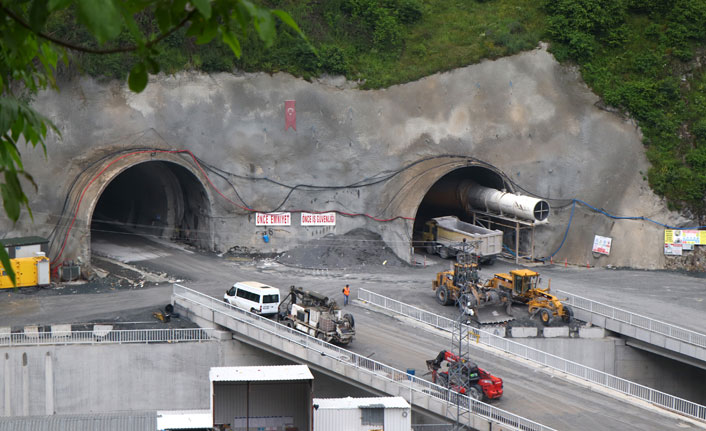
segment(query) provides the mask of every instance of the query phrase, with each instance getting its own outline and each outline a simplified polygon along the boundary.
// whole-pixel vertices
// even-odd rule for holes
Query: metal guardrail
[[[553,369],[590,382],[622,393],[693,418],[706,420],[706,406],[701,405],[609,374],[507,339],[471,326],[464,325],[464,330],[471,333],[475,336],[478,343],[490,346]],[[371,304],[447,331],[458,331],[458,322],[364,289],[358,289],[358,299]]]
[[[557,290],[558,294],[568,299],[563,301],[575,308],[580,309],[606,317],[621,322],[680,341],[704,348],[706,348],[706,335],[647,317],[624,310],[589,299],[563,291]]]
[[[115,343],[119,344],[130,343],[159,343],[170,342],[203,341],[210,340],[213,329],[195,328],[166,328],[164,329],[111,330],[104,333],[91,331],[42,332],[32,333],[6,333],[0,334],[0,347],[40,345],[92,344],[98,344]]]
[[[527,431],[555,431],[551,428],[471,398],[389,366],[318,339],[274,321],[238,308],[212,297],[178,284],[174,284],[173,296],[203,307],[213,313],[214,323],[218,316],[229,318],[277,337],[328,357],[344,365],[372,375],[397,385],[403,390],[420,394],[450,403],[454,406],[453,411],[458,405],[462,409],[473,414],[518,430]]]

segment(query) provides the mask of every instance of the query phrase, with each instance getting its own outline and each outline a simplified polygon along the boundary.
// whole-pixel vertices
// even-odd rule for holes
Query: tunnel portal
[[[95,207],[91,220],[91,232],[92,236],[113,232],[138,234],[184,242],[209,249],[208,197],[202,183],[187,169],[175,163],[162,161],[150,161],[137,164],[121,172],[105,187]]]
[[[464,245],[457,244],[461,237],[448,231],[489,235],[493,230],[502,232],[500,243],[490,237],[482,242],[480,246],[486,256],[494,256],[509,250],[517,262],[520,257],[534,259],[534,225],[548,222],[550,209],[547,201],[535,197],[516,194],[513,185],[500,171],[482,166],[468,166],[455,169],[438,179],[427,191],[418,207],[414,223],[412,247],[423,248],[429,253],[437,253],[443,257],[454,256]],[[447,233],[443,234],[445,239],[436,239],[437,223],[443,223]],[[431,219],[436,219],[434,224],[425,228],[425,224]],[[494,257],[480,259],[492,263]],[[476,227],[486,228],[486,231],[478,231]]]
[[[423,228],[425,222],[434,217],[455,216],[466,222],[472,222],[472,216],[464,206],[458,195],[459,188],[462,183],[469,180],[481,186],[500,190],[505,189],[512,191],[511,186],[500,174],[487,168],[474,166],[457,169],[443,176],[431,187],[422,200],[418,208],[414,225],[414,232],[420,232]]]

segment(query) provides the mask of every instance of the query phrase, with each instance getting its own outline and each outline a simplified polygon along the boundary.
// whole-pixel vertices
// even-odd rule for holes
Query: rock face
[[[650,222],[612,219],[579,204],[572,213],[571,199],[578,199],[614,215],[645,216],[667,224],[684,223],[651,193],[642,175],[648,168],[638,128],[631,122],[597,107],[598,98],[583,84],[575,70],[561,66],[542,47],[519,55],[481,63],[383,90],[366,91],[300,80],[285,74],[208,75],[192,73],[154,77],[143,94],[131,94],[122,82],[101,83],[85,78],[59,84],[62,91],[41,93],[33,104],[61,130],[62,138],[50,137],[46,159],[39,151],[24,151],[25,166],[34,176],[40,190],[30,195],[34,224],[27,218],[15,226],[0,220],[0,228],[11,236],[29,234],[51,236],[50,258],[57,261],[74,258],[90,263],[91,219],[108,208],[119,209],[121,221],[136,228],[158,224],[161,236],[185,238],[216,252],[241,247],[269,253],[286,251],[313,239],[361,228],[377,233],[402,260],[410,261],[413,221],[426,192],[445,175],[478,165],[514,184],[515,192],[532,193],[549,200],[554,209],[547,224],[536,227],[534,256],[554,255],[554,259],[579,264],[627,266],[638,268],[664,268],[662,227]],[[257,224],[254,212],[291,211],[291,223],[267,231]],[[114,180],[140,164],[142,169],[125,181],[120,197],[103,206],[97,204]],[[338,211],[335,225],[305,226],[300,223],[300,212]],[[613,238],[610,257],[591,254],[594,234]],[[285,129],[285,100],[296,100],[296,129]],[[129,201],[147,189],[139,200]]]

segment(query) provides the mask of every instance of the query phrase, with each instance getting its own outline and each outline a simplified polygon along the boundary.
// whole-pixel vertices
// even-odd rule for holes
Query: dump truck
[[[443,350],[435,358],[426,361],[426,365],[432,376],[432,382],[439,385],[468,396],[479,401],[499,399],[503,394],[503,383],[502,379],[479,367],[472,361],[462,358],[451,352]],[[440,371],[443,361],[447,362],[448,371]]]
[[[491,264],[502,251],[503,232],[499,230],[491,230],[462,221],[454,216],[445,216],[430,219],[425,223],[421,238],[426,251],[430,254],[438,254],[441,258],[455,257],[466,253],[470,253],[478,257],[480,263]]]
[[[444,271],[437,273],[436,277],[432,282],[432,289],[435,293],[437,301],[442,305],[456,304],[465,315],[481,324],[501,323],[513,320],[511,312],[511,295],[503,289],[484,288],[480,282],[479,267],[476,261],[468,263],[455,263],[453,271]]]
[[[344,314],[335,301],[317,292],[305,290],[300,287],[291,286],[289,294],[280,302],[277,318],[279,322],[324,341],[341,345],[347,345],[353,340],[355,333],[353,316],[348,313]]]
[[[527,304],[530,316],[538,315],[544,325],[550,325],[554,319],[560,318],[566,323],[573,322],[573,311],[571,307],[562,303],[556,296],[550,293],[550,286],[544,289],[539,287],[540,281],[539,273],[528,269],[516,269],[506,273],[498,273],[484,283],[483,288],[497,291],[499,295],[509,296],[513,302]]]

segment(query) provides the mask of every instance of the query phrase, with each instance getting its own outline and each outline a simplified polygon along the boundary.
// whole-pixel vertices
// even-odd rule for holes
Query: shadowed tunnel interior
[[[440,178],[429,190],[420,204],[415,218],[414,231],[419,232],[423,230],[424,223],[431,218],[445,216],[457,216],[461,221],[472,222],[472,216],[464,206],[459,195],[459,188],[462,182],[469,180],[481,186],[497,189],[510,188],[499,174],[487,168],[475,166],[457,169]]]
[[[97,203],[92,217],[91,226],[92,235],[104,232],[126,232],[177,240],[208,248],[208,200],[203,186],[197,178],[184,167],[171,162],[151,161],[138,164],[125,170],[111,181],[101,195]]]

